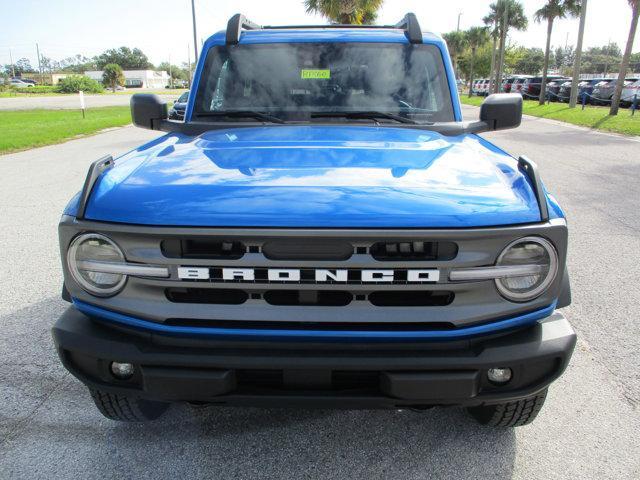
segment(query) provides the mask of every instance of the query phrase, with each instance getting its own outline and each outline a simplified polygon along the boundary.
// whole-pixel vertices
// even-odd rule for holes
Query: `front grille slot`
[[[265,257],[272,260],[298,260],[311,261],[318,260],[327,261],[332,260],[341,261],[348,260],[352,256],[354,249],[351,243],[345,241],[326,239],[281,239],[269,241],[263,245],[262,250]]]
[[[189,258],[239,260],[246,252],[246,246],[240,242],[215,239],[199,238],[193,238],[191,239],[168,239],[161,242],[161,248],[163,255],[169,258]]]
[[[421,307],[444,306],[451,304],[454,298],[454,293],[449,291],[379,291],[369,294],[369,301],[374,305],[380,307]]]
[[[195,288],[167,288],[165,292],[167,299],[172,302],[177,303],[209,304],[230,305],[239,305],[244,303],[248,300],[249,296],[247,292],[237,289],[217,289]]]
[[[443,241],[441,242],[419,241],[407,241],[405,242],[379,242],[372,245],[370,252],[374,259],[381,261],[395,261],[399,260],[406,261],[447,261],[455,258],[458,251],[458,247],[456,243]]]
[[[265,301],[271,305],[284,306],[296,306],[300,305],[309,306],[333,306],[337,307],[349,305],[353,299],[353,295],[349,292],[343,291],[307,290],[275,290],[265,292],[264,297]]]

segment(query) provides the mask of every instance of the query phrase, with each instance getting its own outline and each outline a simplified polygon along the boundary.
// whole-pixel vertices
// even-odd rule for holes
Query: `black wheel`
[[[118,421],[131,422],[142,422],[158,419],[170,405],[167,403],[145,400],[133,397],[116,394],[90,389],[92,397],[99,411],[107,418]]]
[[[475,407],[471,407],[467,409],[471,416],[481,424],[484,425],[500,427],[515,427],[530,424],[536,417],[544,404],[547,393],[547,388],[544,391],[536,395],[517,401],[500,404]]]

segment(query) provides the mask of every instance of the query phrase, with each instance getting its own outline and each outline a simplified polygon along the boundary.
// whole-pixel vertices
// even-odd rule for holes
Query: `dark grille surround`
[[[203,326],[220,321],[241,326],[250,322],[276,322],[296,324],[300,322],[322,322],[328,324],[381,326],[415,324],[424,329],[446,325],[458,328],[508,318],[547,307],[558,298],[563,275],[561,271],[547,292],[530,302],[513,304],[500,296],[492,280],[469,282],[449,282],[450,269],[493,265],[503,248],[516,239],[533,235],[543,236],[554,244],[558,252],[560,266],[565,264],[567,237],[566,223],[559,218],[544,224],[475,229],[419,230],[248,229],[180,228],[111,224],[78,220],[63,216],[59,229],[63,258],[72,239],[81,232],[97,232],[108,236],[122,249],[128,262],[168,267],[171,275],[168,279],[129,277],[123,291],[110,298],[97,298],[85,292],[74,282],[65,264],[65,284],[72,297],[90,304],[159,323],[175,318]],[[313,275],[314,269],[339,269],[350,271],[347,282],[316,283]],[[267,281],[265,271],[272,268],[301,269],[301,282]],[[358,280],[357,274],[364,269],[395,270],[394,281],[369,283]],[[406,272],[413,269],[439,269],[439,280],[434,283],[411,283],[406,280]],[[255,281],[222,281],[221,268],[247,268],[255,270]],[[211,278],[205,280],[179,280],[177,267],[196,267],[208,269]]]

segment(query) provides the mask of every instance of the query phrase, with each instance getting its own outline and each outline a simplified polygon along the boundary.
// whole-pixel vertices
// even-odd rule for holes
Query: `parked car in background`
[[[175,120],[184,120],[185,113],[188,101],[189,95],[189,91],[182,94],[176,101],[173,106],[169,114],[169,118]]]
[[[513,83],[511,87],[511,93],[517,93],[522,94],[522,89],[524,82],[531,77],[526,77],[522,76],[524,77],[517,78]]]
[[[587,97],[584,103],[590,103],[590,95],[592,95],[593,89],[596,84],[604,80],[603,78],[598,78],[594,79],[580,80],[578,84],[578,102],[582,102],[582,95],[586,93]],[[560,101],[563,102],[568,103],[570,99],[572,88],[572,81],[573,80],[569,79],[561,85],[558,95],[560,96]]]
[[[18,80],[24,82],[22,83],[27,83],[32,85],[36,85],[37,83],[35,80],[22,78],[20,77],[14,77],[10,79],[13,80]]]
[[[17,88],[25,88],[34,87],[34,84],[21,80],[21,79],[14,78],[10,80],[9,84],[14,87]]]
[[[621,98],[621,105],[626,106],[631,106],[635,98],[636,102],[636,106],[640,106],[640,79],[630,84],[626,84],[622,91]]]
[[[480,85],[479,88],[479,95],[484,96],[488,96],[489,94],[490,79],[484,79]]]
[[[562,85],[566,82],[572,80],[567,78],[560,78],[547,83],[547,96],[551,101],[555,102],[562,101],[560,94],[560,90]]]
[[[522,95],[526,98],[538,98],[540,94],[542,81],[542,76],[533,77],[526,79],[522,86]],[[547,85],[552,82],[556,80],[564,78],[564,77],[556,75],[549,75],[546,80]]]
[[[617,79],[606,79],[596,84],[593,89],[592,98],[592,104],[597,105],[610,105],[617,83]],[[637,78],[625,79],[624,88],[631,85],[638,80]]]

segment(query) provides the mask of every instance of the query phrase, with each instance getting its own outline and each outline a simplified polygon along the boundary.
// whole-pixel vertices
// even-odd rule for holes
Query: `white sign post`
[[[80,107],[82,111],[83,119],[85,118],[85,103],[83,91],[79,91],[79,93]]]

